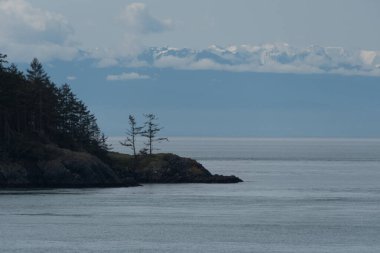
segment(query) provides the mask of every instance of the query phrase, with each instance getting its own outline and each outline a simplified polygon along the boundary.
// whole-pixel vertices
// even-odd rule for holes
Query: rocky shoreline
[[[133,156],[117,153],[111,153],[110,156],[114,162],[114,167],[117,171],[122,170],[120,171],[126,170],[140,183],[234,183],[243,182],[240,178],[233,176],[213,175],[199,163],[193,159],[181,157],[177,155],[169,153],[149,155],[150,156],[139,156],[136,158],[131,157]]]
[[[172,154],[158,154],[133,157],[129,155],[112,152],[109,153],[109,161],[105,162],[94,156],[88,153],[82,152],[77,152],[65,149],[59,148],[53,145],[44,145],[39,152],[39,158],[34,157],[20,161],[0,161],[0,188],[70,188],[93,187],[126,187],[149,183],[234,183],[243,182],[240,178],[233,176],[213,175],[199,163],[192,159],[182,157]]]

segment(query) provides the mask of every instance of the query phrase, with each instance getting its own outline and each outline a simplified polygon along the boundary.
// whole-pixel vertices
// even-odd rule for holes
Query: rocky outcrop
[[[53,145],[44,145],[29,153],[27,158],[17,161],[0,161],[0,188],[11,187],[23,187],[28,188],[32,187],[41,188],[49,187],[53,188],[76,187],[117,187],[136,186],[140,183],[237,183],[243,181],[235,176],[213,175],[199,163],[193,159],[185,158],[172,154],[160,154],[140,156],[136,159],[129,155],[117,153],[109,153],[109,164],[104,163],[98,158],[88,153],[82,152],[77,152],[65,149],[59,148]]]
[[[14,162],[0,162],[0,187],[96,187],[119,186],[131,186],[138,184],[133,178],[125,176],[121,178],[106,164],[93,155],[82,152],[76,152],[65,149],[58,148],[51,145],[47,145],[41,148],[40,152],[41,159],[32,159]]]
[[[185,158],[172,154],[158,154],[146,156],[139,156],[136,160],[132,156],[116,153],[112,153],[111,157],[119,171],[123,171],[124,170],[134,175],[135,179],[139,182],[144,183],[234,183],[243,182],[240,178],[233,176],[213,175],[198,162],[189,158]]]
[[[18,164],[14,163],[6,162],[8,163],[2,162],[0,162],[0,186],[3,187],[24,186],[28,185],[29,181],[28,178],[28,174],[26,168]]]

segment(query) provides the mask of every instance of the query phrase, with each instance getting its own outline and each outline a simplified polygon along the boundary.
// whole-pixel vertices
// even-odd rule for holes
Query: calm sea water
[[[287,252],[291,253],[326,252],[354,253],[380,252],[380,140],[296,139],[171,138],[170,142],[161,145],[162,151],[173,152],[198,159],[203,165],[214,173],[223,174],[234,174],[244,179],[245,183],[225,185],[191,184],[144,185],[144,187],[100,189],[0,190],[0,252]],[[116,138],[110,138],[116,150],[121,150]]]

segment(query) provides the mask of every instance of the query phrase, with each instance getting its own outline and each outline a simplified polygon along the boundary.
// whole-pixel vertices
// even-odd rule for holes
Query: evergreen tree
[[[4,64],[8,63],[6,59],[7,57],[8,56],[0,53],[0,71],[4,71],[5,67],[4,68]]]
[[[130,147],[133,152],[134,157],[136,158],[137,154],[136,151],[136,137],[142,133],[142,131],[143,127],[138,127],[134,116],[133,115],[129,115],[129,128],[126,132],[127,136],[125,140],[120,142],[121,145],[128,147]]]
[[[96,118],[82,101],[78,99],[67,84],[59,88],[54,83],[50,82],[48,75],[44,70],[41,63],[35,58],[31,63],[26,76],[18,70],[16,65],[12,64],[6,68],[6,55],[0,54],[0,156],[2,157],[13,150],[13,155],[22,153],[21,151],[23,144],[30,143],[46,143],[53,142],[61,147],[90,152],[97,155],[105,157],[106,152],[109,148],[106,141],[107,138],[101,132],[96,122]]]
[[[27,71],[27,79],[31,84],[32,88],[32,92],[36,98],[35,102],[31,105],[35,111],[33,116],[35,119],[33,125],[35,129],[41,133],[45,132],[45,130],[48,130],[50,121],[54,118],[54,110],[56,98],[54,92],[54,85],[50,83],[49,78],[47,74],[44,70],[42,65],[37,58],[34,58],[30,65],[30,67]]]
[[[162,130],[162,126],[160,128],[157,122],[158,118],[153,114],[144,114],[146,121],[144,126],[145,130],[143,131],[142,131],[141,135],[147,138],[149,140],[144,144],[146,145],[146,149],[148,150],[150,155],[152,154],[153,150],[158,150],[153,148],[153,146],[155,142],[169,141],[168,140],[168,138],[158,138],[156,137],[158,133]]]
[[[34,58],[31,63],[30,66],[30,67],[27,71],[27,78],[30,82],[35,83],[45,84],[49,83],[49,78],[42,65],[37,58]]]

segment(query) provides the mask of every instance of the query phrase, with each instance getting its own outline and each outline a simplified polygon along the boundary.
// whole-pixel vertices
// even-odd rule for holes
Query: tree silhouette
[[[150,155],[152,154],[153,150],[157,150],[158,149],[154,149],[153,145],[157,142],[168,141],[168,138],[156,138],[157,135],[162,129],[157,122],[158,118],[153,114],[144,114],[146,121],[144,125],[144,129],[145,129],[141,134],[142,136],[147,138],[149,140],[144,144],[146,145],[146,149],[148,150]]]
[[[34,117],[35,117],[34,127],[37,131],[41,132],[45,131],[47,127],[46,120],[50,120],[49,114],[55,110],[51,107],[54,105],[48,103],[53,103],[55,94],[50,91],[54,90],[47,74],[44,70],[42,65],[37,58],[34,58],[30,65],[30,67],[27,71],[27,79],[31,84],[33,93],[36,98],[35,103],[32,104],[36,110]]]
[[[0,53],[0,71],[4,70],[4,62],[5,64],[8,63],[6,59],[7,57],[8,56]]]
[[[136,158],[137,154],[136,151],[136,137],[142,133],[142,131],[143,127],[138,127],[134,116],[133,115],[129,115],[129,128],[126,132],[127,136],[125,140],[120,142],[121,145],[128,147],[130,147],[133,152],[134,157]]]
[[[101,132],[96,122],[96,118],[82,101],[78,99],[67,84],[58,88],[55,84],[51,82],[48,75],[44,70],[42,65],[37,59],[33,59],[27,72],[26,77],[13,63],[8,67],[6,66],[7,62],[6,55],[0,53],[0,156],[4,157],[8,156],[13,157],[21,155],[23,150],[34,143],[54,143],[61,147],[68,148],[80,151],[86,151],[100,156],[105,155],[109,147],[106,142],[106,137]]]

